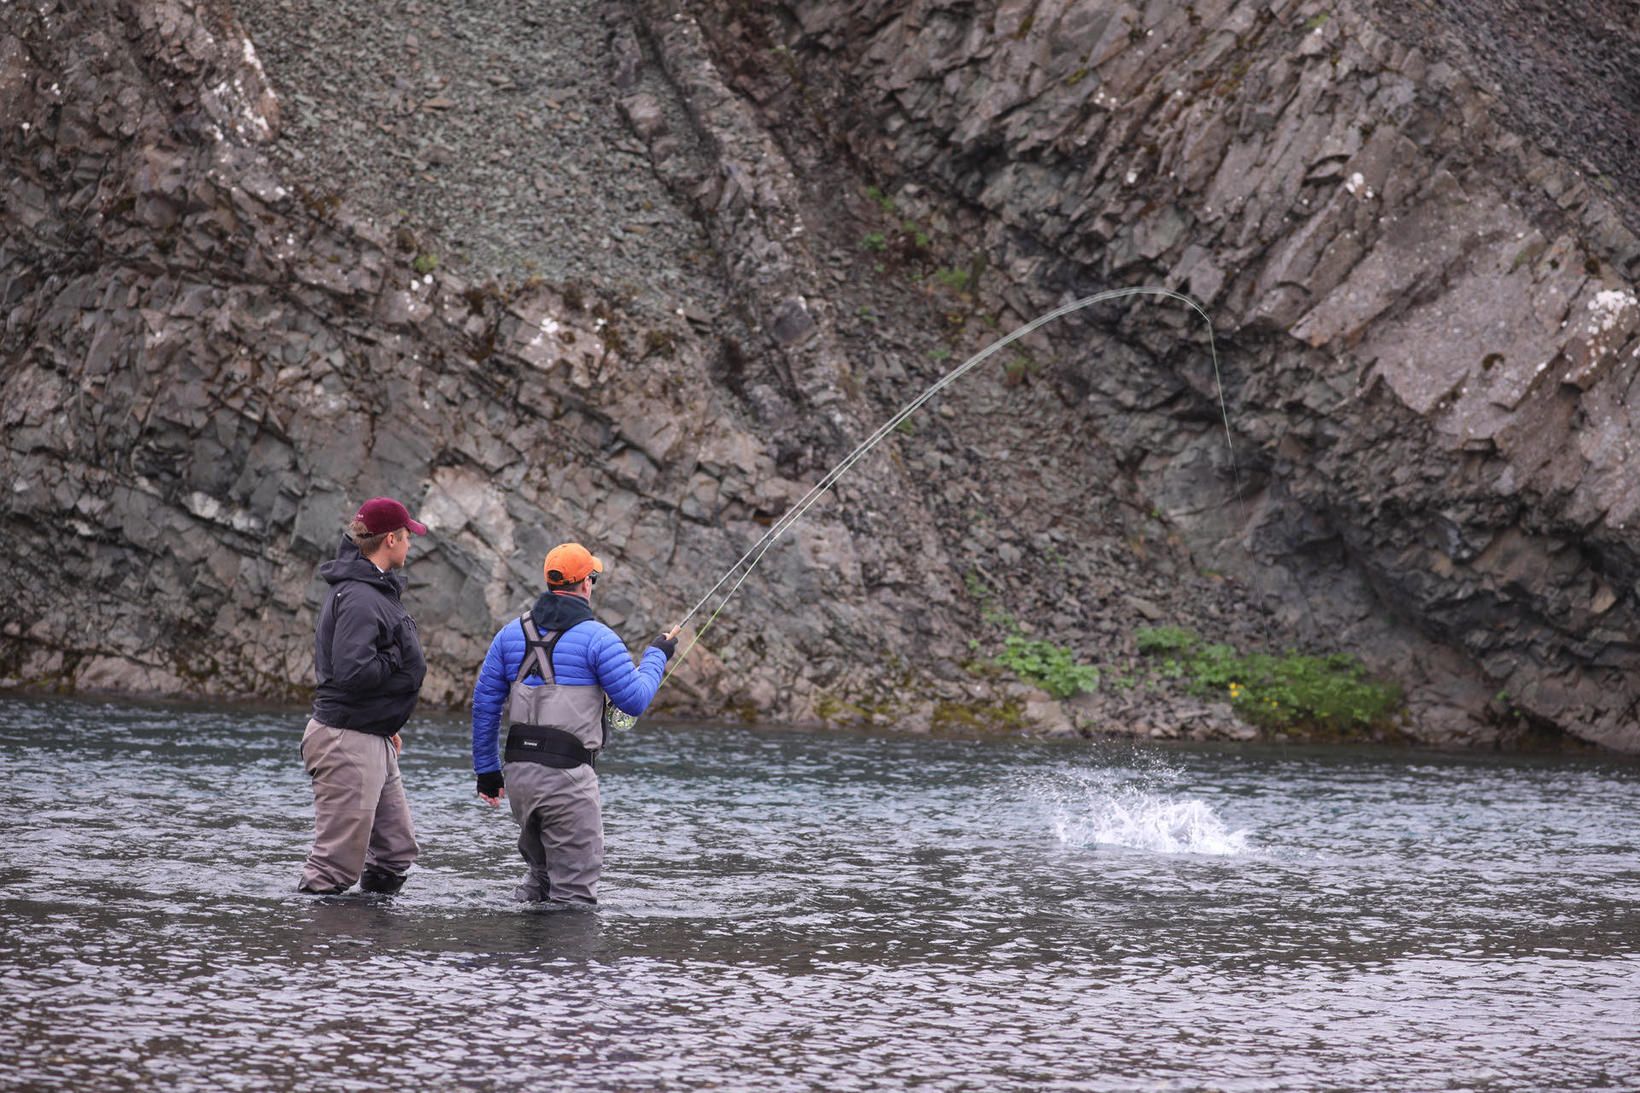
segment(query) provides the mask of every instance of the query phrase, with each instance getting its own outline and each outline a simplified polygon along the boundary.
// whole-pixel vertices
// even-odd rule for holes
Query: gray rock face
[[[1064,301],[1119,285],[1166,284],[1200,299],[1212,318],[1234,432],[1233,461],[1201,322],[1184,308],[1129,302],[1082,314],[1018,343],[1018,353],[942,394],[776,545],[661,694],[674,713],[897,724],[927,730],[979,721],[1043,729],[1240,737],[1218,705],[1091,695],[1069,708],[974,667],[1001,620],[1070,646],[1088,661],[1131,657],[1135,627],[1173,620],[1237,643],[1355,650],[1408,684],[1417,736],[1491,745],[1524,723],[1640,751],[1634,645],[1639,568],[1627,389],[1640,365],[1632,180],[1583,175],[1539,149],[1533,117],[1500,109],[1464,29],[1425,26],[1417,9],[1249,0],[1144,9],[1068,2],[560,5],[564,27],[594,36],[606,84],[563,121],[540,121],[571,101],[552,73],[524,72],[480,48],[438,51],[449,33],[481,40],[534,6],[464,10],[453,30],[413,2],[383,40],[430,60],[402,80],[324,88],[322,66],[272,65],[227,3],[8,5],[0,9],[0,559],[15,592],[0,606],[0,685],[303,699],[310,683],[315,571],[356,502],[378,492],[406,499],[433,532],[412,558],[409,598],[429,654],[429,702],[459,703],[499,622],[537,589],[548,546],[577,537],[612,562],[600,614],[636,643],[683,614],[814,482],[895,408],[1001,333]],[[597,248],[587,278],[524,279],[520,243]],[[437,198],[412,214],[390,180],[399,153],[434,180]],[[450,227],[415,218],[458,211],[466,263],[430,261],[426,240]],[[508,138],[498,171],[494,140],[525,100],[550,142]],[[293,4],[246,4],[244,19],[276,37]],[[1617,135],[1562,138],[1609,162]],[[378,19],[374,6],[327,5],[324,19]],[[620,217],[613,241],[571,208]],[[344,193],[320,184],[347,163],[359,183]],[[516,210],[546,208],[521,234]]]
[[[1141,461],[1140,490],[1160,501],[1193,547],[1282,602],[1283,620],[1312,642],[1328,634],[1415,682],[1420,721],[1454,738],[1473,737],[1488,696],[1503,694],[1511,712],[1616,748],[1640,748],[1634,663],[1637,480],[1628,392],[1640,363],[1633,157],[1626,176],[1589,178],[1541,151],[1542,119],[1575,115],[1587,125],[1562,125],[1558,142],[1611,165],[1633,141],[1636,98],[1609,88],[1579,112],[1577,90],[1539,80],[1530,90],[1555,100],[1505,111],[1486,84],[1500,60],[1473,56],[1474,23],[1508,27],[1546,70],[1574,69],[1576,43],[1537,40],[1530,6],[1484,3],[1446,27],[1399,5],[1237,2],[1144,9],[1061,2],[901,8],[865,3],[789,4],[772,20],[802,90],[785,93],[784,131],[837,141],[890,191],[938,192],[986,262],[979,293],[1023,318],[1058,302],[1066,288],[1144,282],[1180,286],[1209,307],[1226,352],[1231,413],[1251,483],[1242,504],[1222,511],[1223,483],[1201,473],[1202,435],[1178,428],[1179,407],[1136,399],[1132,379],[1092,361],[1078,379],[1123,461]],[[1594,3],[1563,21],[1583,24],[1610,56],[1640,56],[1622,5]],[[1160,359],[1190,330],[1136,309],[1118,327]],[[711,31],[728,68],[763,45],[728,18]],[[771,111],[786,69],[756,75],[746,93]],[[1076,358],[1066,331],[1046,331],[1062,358]]]

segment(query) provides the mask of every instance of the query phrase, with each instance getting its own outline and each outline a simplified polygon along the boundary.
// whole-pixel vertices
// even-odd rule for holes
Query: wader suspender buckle
[[[511,724],[508,728],[504,757],[505,762],[522,761],[533,762],[559,769],[567,769],[583,765],[595,766],[597,753],[585,747],[576,735],[562,729],[550,726]],[[513,686],[521,684],[535,665],[546,686],[557,686],[551,660],[556,645],[566,631],[562,630],[553,633],[549,639],[543,640],[534,632],[533,620],[527,615],[520,619],[526,642],[526,652]]]

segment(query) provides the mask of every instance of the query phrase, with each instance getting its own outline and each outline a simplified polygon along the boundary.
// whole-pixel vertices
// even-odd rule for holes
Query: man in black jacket
[[[358,881],[364,891],[388,894],[398,891],[419,850],[397,762],[402,743],[399,732],[414,709],[426,669],[414,621],[400,601],[405,579],[397,572],[407,561],[411,534],[425,535],[425,526],[411,518],[403,504],[388,497],[365,501],[346,531],[336,557],[318,570],[331,586],[318,620],[315,651],[316,696],[300,749],[312,782],[315,805],[315,838],[297,889],[312,894],[340,894]]]

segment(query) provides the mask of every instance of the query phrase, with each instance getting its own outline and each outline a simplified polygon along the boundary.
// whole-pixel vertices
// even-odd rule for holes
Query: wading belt
[[[504,756],[506,762],[532,762],[559,769],[568,769],[584,765],[596,766],[596,751],[586,748],[576,734],[554,726],[511,723],[508,727]],[[565,631],[559,631],[544,641],[532,639],[530,627],[525,626],[526,652],[513,686],[515,691],[522,686],[533,665],[546,688],[556,688],[556,683],[552,665],[553,650]],[[509,696],[508,707],[513,707]]]
[[[566,769],[585,765],[596,766],[596,753],[586,748],[577,736],[567,731],[549,726],[531,726],[515,724],[509,726],[504,758],[508,762],[524,761],[537,763],[555,768]]]

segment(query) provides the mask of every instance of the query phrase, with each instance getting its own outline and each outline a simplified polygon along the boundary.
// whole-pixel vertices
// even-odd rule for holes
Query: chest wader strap
[[[548,639],[542,639],[528,616],[520,620],[526,642],[526,651],[514,683],[522,683],[534,667],[536,673],[546,684],[555,685],[555,676],[552,666],[552,656],[556,646],[567,630],[554,631]]]
[[[504,762],[532,762],[558,769],[568,769],[584,765],[595,766],[597,753],[587,749],[575,734],[552,726],[539,726],[514,723],[509,725],[504,753]],[[558,631],[542,641],[529,616],[521,620],[526,640],[526,652],[513,685],[520,686],[533,669],[548,687],[556,685],[552,664],[552,655],[556,645],[566,631]]]

